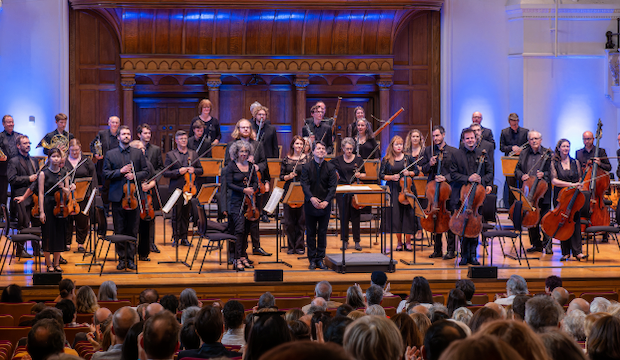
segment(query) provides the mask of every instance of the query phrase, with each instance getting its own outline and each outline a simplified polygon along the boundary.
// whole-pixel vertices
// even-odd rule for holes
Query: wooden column
[[[219,88],[222,83],[220,74],[208,74],[207,77],[207,83],[209,94],[209,99],[213,105],[213,107],[211,110],[211,116],[217,118],[219,121]]]
[[[390,112],[390,89],[393,84],[392,77],[390,74],[385,76],[380,76],[376,83],[379,87],[380,103],[379,107],[380,109],[380,117],[382,121],[387,121],[391,115]],[[380,135],[382,157],[383,157],[391,139],[391,133],[390,126],[382,131]]]
[[[136,84],[135,78],[135,74],[121,74],[121,83],[123,90],[123,117],[120,124],[129,126],[133,134],[135,128],[134,124],[133,113],[133,94],[134,88]]]
[[[301,135],[303,126],[305,122],[306,116],[305,110],[306,104],[306,89],[309,84],[308,75],[296,75],[294,82],[296,89],[296,120],[294,128],[292,130],[293,134],[297,134]]]

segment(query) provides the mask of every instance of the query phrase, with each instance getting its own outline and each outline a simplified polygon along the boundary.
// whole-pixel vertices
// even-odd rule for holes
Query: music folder
[[[535,209],[533,205],[529,202],[526,195],[518,188],[513,187],[509,187],[509,188],[516,200],[521,201],[523,202],[522,209],[524,210],[531,211],[535,211]]]

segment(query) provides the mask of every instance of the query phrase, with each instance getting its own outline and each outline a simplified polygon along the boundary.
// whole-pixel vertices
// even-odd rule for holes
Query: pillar
[[[392,114],[390,112],[390,89],[393,84],[392,75],[383,75],[379,77],[376,83],[379,87],[380,103],[379,107],[380,109],[380,116],[381,120],[386,121],[389,119]],[[381,147],[381,152],[383,156],[391,139],[390,125],[388,128],[384,129],[380,135]],[[383,124],[379,124],[380,127]]]
[[[208,74],[207,77],[207,83],[209,94],[209,99],[213,105],[213,107],[211,110],[211,116],[219,119],[219,88],[222,83],[220,74]]]
[[[296,75],[294,82],[296,89],[296,116],[295,127],[291,130],[293,130],[293,134],[297,134],[301,135],[302,129],[304,125],[306,117],[305,109],[306,105],[306,89],[309,83],[308,75]]]
[[[134,124],[133,113],[133,96],[134,88],[136,84],[135,78],[135,74],[121,74],[121,83],[123,90],[123,114],[121,124],[129,126],[133,133],[135,128]]]

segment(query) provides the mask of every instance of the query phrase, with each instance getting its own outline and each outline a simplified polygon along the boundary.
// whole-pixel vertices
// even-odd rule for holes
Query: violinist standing
[[[519,126],[519,116],[515,113],[511,113],[508,117],[509,126],[501,131],[500,138],[500,151],[504,153],[504,156],[509,156],[511,153],[514,156],[519,156],[522,150],[521,146],[522,146],[528,142],[527,134],[529,130]],[[509,189],[509,187],[517,187],[517,178],[514,176],[507,176],[505,181],[503,193],[504,205],[507,209],[511,207],[515,199],[513,194]]]
[[[318,140],[313,144],[313,158],[302,167],[301,184],[305,196],[304,209],[306,218],[307,240],[309,267],[310,271],[319,268],[325,270],[327,268],[323,261],[325,253],[327,238],[327,232],[331,211],[331,203],[336,193],[337,181],[337,177],[334,165],[330,162],[324,160],[326,153],[326,145],[322,142]]]
[[[402,233],[406,234],[406,238],[405,251],[412,251],[411,237],[417,230],[414,212],[410,204],[403,204],[398,200],[399,194],[405,189],[401,189],[399,181],[403,176],[413,176],[417,173],[417,169],[412,169],[416,166],[411,167],[411,171],[405,170],[409,165],[413,163],[413,159],[404,153],[404,140],[397,135],[392,138],[386,152],[386,155],[382,161],[379,174],[380,180],[385,180],[390,189],[390,199],[391,208],[387,209],[387,216],[382,221],[382,228],[384,232],[391,231],[396,234],[398,241],[395,251],[403,251]],[[413,194],[417,196],[415,192],[415,186],[412,187]],[[409,179],[409,186],[413,180]]]
[[[316,105],[311,108],[311,113],[312,117],[311,121],[306,120],[305,126],[302,129],[302,137],[309,137],[311,143],[322,141],[326,146],[326,154],[331,154],[333,151],[333,146],[331,126],[327,122],[323,120],[325,113],[324,107]]]
[[[140,216],[138,234],[138,256],[140,261],[150,261],[149,255],[154,244],[151,240],[151,234],[154,238],[155,224],[155,218],[147,219],[143,219]],[[136,191],[142,191],[140,195],[141,202],[148,193],[151,197],[151,202],[156,196],[150,192],[156,185],[156,181],[152,179],[149,183],[144,182],[140,183],[141,189]],[[144,143],[139,140],[134,140],[130,142],[130,146],[143,152],[146,157]],[[152,164],[147,157],[147,162],[146,162],[150,176],[151,175],[157,174]]]
[[[490,193],[493,180],[493,164],[485,155],[480,174],[477,173],[481,156],[485,150],[477,146],[475,130],[470,129],[463,132],[463,137],[464,147],[455,153],[450,168],[450,172],[453,183],[452,193],[460,194],[461,187],[469,183],[478,183],[478,186],[484,186],[486,194]],[[480,265],[477,259],[477,253],[478,237],[473,238],[463,237],[461,240],[461,260],[458,265],[467,265],[468,263],[474,265]],[[473,193],[469,196],[476,196]]]
[[[153,174],[159,173],[164,167],[161,149],[160,147],[152,144],[151,141],[152,134],[151,127],[147,124],[142,124],[138,126],[137,133],[140,140],[144,147],[143,152],[149,164],[149,171]],[[148,222],[148,232],[147,234],[146,224],[141,223],[139,232],[141,236],[145,236],[148,234],[150,244],[150,248],[148,252],[144,249],[142,253],[139,251],[139,256],[146,254],[150,252],[160,253],[160,252],[155,243],[155,223],[154,220]],[[153,184],[142,184],[143,188],[148,189],[144,191],[151,193],[152,199],[155,200],[157,196],[152,192],[156,186],[156,180]],[[159,204],[159,206],[163,206],[163,204]]]
[[[255,206],[255,193],[258,188],[258,181],[254,164],[248,161],[249,156],[254,150],[251,143],[239,140],[229,145],[230,156],[231,160],[227,166],[226,179],[231,195],[227,197],[228,205],[228,210],[229,226],[236,237],[234,256],[234,265],[237,271],[244,271],[245,268],[253,268],[252,262],[248,259],[247,250],[247,238],[250,233],[258,232],[258,222],[247,219],[245,213],[254,209],[248,209],[253,201]],[[247,196],[250,201],[250,205],[245,201]]]
[[[48,166],[39,173],[38,182],[38,195],[40,211],[40,220],[42,224],[41,234],[43,249],[45,255],[47,270],[49,272],[63,272],[59,265],[61,252],[65,251],[65,247],[67,222],[67,218],[63,217],[58,217],[54,215],[54,209],[57,205],[58,192],[68,195],[71,190],[75,190],[75,184],[69,185],[69,177],[65,178],[63,182],[58,182],[67,174],[67,169],[59,167],[63,160],[61,150],[57,148],[51,148],[48,154]],[[50,254],[53,254],[53,264],[50,258]],[[52,190],[47,194],[48,190]]]
[[[554,186],[553,200],[556,207],[558,204],[558,194],[563,188],[570,187],[579,187],[582,176],[581,167],[578,161],[570,157],[570,141],[566,139],[562,139],[557,142],[554,156],[551,163],[551,182]],[[562,254],[560,261],[567,261],[572,253],[574,257],[580,260],[588,256],[582,253],[582,243],[580,217],[580,213],[578,210],[575,215],[575,225],[573,234],[571,238],[565,241],[560,241]]]
[[[520,155],[515,170],[515,177],[525,183],[531,176],[535,176],[549,184],[550,178],[550,164],[546,162],[545,167],[541,168],[543,164],[542,157],[546,153],[547,149],[541,146],[542,136],[538,131],[532,130],[528,132],[528,141],[529,147],[523,150]],[[538,223],[537,225],[528,229],[528,233],[532,247],[526,250],[528,252],[542,252],[543,248],[541,237],[540,227]],[[551,198],[550,186],[543,197],[539,202],[540,214],[540,219],[550,210]],[[551,240],[546,234],[543,234],[545,243],[550,245],[547,251],[548,254],[552,252],[550,248]],[[536,204],[531,205],[536,206]]]
[[[112,206],[112,212],[115,234],[125,235],[137,238],[139,225],[139,207],[133,210],[127,210],[123,208],[122,203],[123,197],[127,195],[123,193],[123,185],[126,185],[128,180],[133,183],[134,181],[134,171],[137,178],[136,180],[138,184],[147,179],[149,175],[147,161],[142,151],[129,146],[131,139],[131,130],[127,125],[119,126],[118,135],[119,146],[108,151],[104,157],[103,174],[104,179],[109,181],[109,200]],[[115,245],[117,255],[119,259],[118,270],[122,270],[126,268],[133,270],[135,269],[134,257],[135,253],[135,244],[129,243],[125,244],[119,243]],[[135,168],[132,170],[132,161]],[[127,263],[124,261],[127,257]]]
[[[366,177],[365,169],[363,165],[364,159],[354,154],[355,141],[352,138],[348,137],[342,140],[342,146],[343,154],[337,157],[332,160],[336,168],[339,177],[338,184],[349,185],[354,178],[354,183],[361,181]],[[349,222],[351,222],[354,242],[355,242],[355,250],[359,251],[363,250],[360,243],[360,219],[361,209],[357,209],[351,205],[354,194],[344,194],[336,194],[337,203],[340,212],[341,234],[344,249],[348,249],[349,237]]]
[[[455,161],[455,153],[459,150],[446,144],[445,139],[445,129],[439,125],[433,127],[432,134],[433,146],[425,148],[423,155],[424,157],[421,161],[422,172],[428,175],[428,181],[446,182],[451,185],[452,189],[451,196],[447,204],[447,210],[452,212],[456,209],[459,201],[459,193],[455,191],[450,172],[452,162]],[[455,236],[449,229],[446,233],[447,251],[445,257],[442,252],[443,248],[442,240],[443,234],[433,234],[434,242],[434,252],[428,257],[433,258],[442,258],[446,260],[455,258]],[[443,153],[443,159],[441,162],[440,175],[437,175],[438,157],[439,153]]]
[[[261,105],[253,108],[252,113],[253,117],[252,122],[253,129],[257,132],[257,141],[262,148],[266,158],[280,158],[279,151],[278,141],[275,127],[267,120],[269,109]],[[269,194],[267,191],[265,194],[261,194],[258,198],[259,205],[261,210],[268,199]],[[267,214],[263,209],[260,221],[268,223],[269,221]],[[264,181],[270,181],[270,179],[263,178]]]
[[[291,142],[287,156],[281,161],[280,180],[285,181],[284,188],[284,195],[288,192],[291,182],[299,182],[302,168],[309,158],[304,152],[305,141],[299,135],[295,135]],[[287,204],[284,204],[284,219],[283,223],[288,240],[288,254],[303,254],[305,250],[304,239],[305,227],[305,214],[302,206],[294,208]]]
[[[413,129],[409,131],[405,140],[405,154],[406,154],[412,157],[415,162],[423,155],[424,146],[424,142],[421,131],[417,129]],[[419,217],[416,217],[416,225],[418,230],[415,236],[417,240],[421,240],[423,236],[423,232],[421,223]],[[418,172],[421,172],[421,167],[420,163],[422,162],[421,159],[419,164],[415,165]],[[419,199],[422,200],[427,200],[425,199]]]
[[[164,172],[164,177],[170,178],[169,188],[173,191],[176,189],[182,189],[186,184],[186,174],[190,174],[194,177],[202,175],[203,171],[200,161],[193,162],[197,159],[198,155],[195,151],[188,148],[188,137],[186,131],[180,130],[175,133],[175,140],[177,148],[166,153],[165,167],[171,164],[176,160],[177,162],[170,169]],[[184,246],[190,246],[189,242],[187,241],[191,200],[186,202],[182,195],[177,201],[173,209],[172,220],[173,236],[174,240],[172,245],[176,247],[179,243]]]
[[[95,164],[89,159],[76,169],[73,178],[75,179],[88,178],[92,179],[84,198],[79,204],[81,210],[77,215],[69,216],[67,222],[68,228],[66,240],[67,251],[70,249],[73,231],[75,230],[78,247],[77,251],[80,253],[85,253],[84,244],[89,232],[89,216],[82,212],[86,207],[93,188],[97,188],[98,184]],[[68,154],[63,167],[69,172],[76,166],[82,162],[83,158],[80,141],[75,138],[69,141]],[[89,213],[94,214],[94,210]]]

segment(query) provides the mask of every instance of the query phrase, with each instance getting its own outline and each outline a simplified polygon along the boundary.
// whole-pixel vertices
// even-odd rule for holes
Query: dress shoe
[[[66,245],[65,251],[70,251],[71,249],[71,245]]]
[[[300,255],[306,254],[304,253],[306,252],[302,249],[298,250],[297,249],[297,254]]]
[[[262,247],[260,247],[253,250],[253,255],[267,256],[271,256],[272,255],[271,253],[267,253]]]
[[[479,261],[475,258],[472,258],[468,260],[469,264],[473,265],[478,266],[480,265]]]
[[[316,266],[321,269],[323,270],[327,270],[328,269],[326,265],[323,262],[323,260],[320,260],[316,262]]]
[[[136,270],[136,266],[134,262],[133,261],[129,261],[127,265],[127,268],[131,270]]]
[[[311,261],[309,265],[308,269],[313,270],[315,270],[317,266],[316,262],[312,261]]]
[[[291,255],[294,254],[295,254],[295,250],[293,249],[289,249],[287,252],[287,254]]]
[[[61,256],[60,255],[59,264],[60,264],[64,265],[68,263],[66,259],[65,259]]]
[[[253,264],[254,264],[254,261],[248,258],[247,259],[248,263]]]
[[[147,256],[139,256],[139,261],[151,261],[151,259]]]
[[[358,251],[362,251],[362,247],[360,243],[361,242],[355,242],[355,250]]]
[[[124,270],[126,266],[124,261],[119,261],[119,264],[117,266],[117,270]]]
[[[86,252],[85,248],[81,245],[78,245],[77,252],[80,253],[84,253]]]
[[[549,248],[548,248],[546,249],[545,250],[545,254],[552,255],[553,255],[553,250]]]
[[[450,260],[455,258],[456,256],[454,252],[450,251],[449,252],[448,251],[444,257],[443,255],[443,259],[446,260]]]
[[[23,251],[20,253],[16,253],[16,254],[18,257],[26,259],[33,258],[33,255],[32,255],[25,250],[21,250]]]
[[[348,242],[343,242],[343,246],[341,246],[340,250],[347,250],[348,248]]]
[[[270,221],[267,215],[265,214],[261,216],[260,221],[265,223],[269,223]]]
[[[443,257],[442,253],[434,252],[428,256],[430,257],[428,258],[441,258]]]
[[[580,261],[583,259],[585,260],[587,259],[589,255],[587,254],[578,254],[576,257],[577,260]]]
[[[468,260],[466,258],[462,258],[460,262],[459,263],[460,266],[464,266],[468,264]]]
[[[152,246],[151,244],[150,251],[156,253],[160,253],[160,251],[157,246],[153,244]]]
[[[538,252],[542,252],[542,247],[538,247],[532,246],[532,247],[527,249],[526,251],[529,253]]]
[[[187,239],[182,239],[180,243],[181,243],[182,246],[191,246],[191,245],[188,241]]]
[[[412,252],[413,250],[412,245],[409,243],[405,243],[405,251]]]

